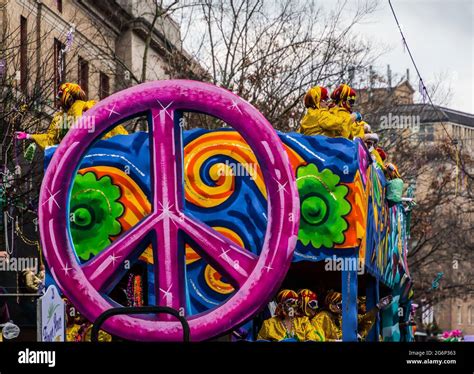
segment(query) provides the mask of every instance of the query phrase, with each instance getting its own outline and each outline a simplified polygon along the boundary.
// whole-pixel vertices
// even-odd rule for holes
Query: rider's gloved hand
[[[15,132],[16,138],[16,139],[21,140],[27,139],[29,138],[29,134],[25,132],[21,131],[17,131],[19,132]]]

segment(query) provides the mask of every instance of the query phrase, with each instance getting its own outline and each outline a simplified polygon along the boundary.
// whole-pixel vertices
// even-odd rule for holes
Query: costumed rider
[[[330,112],[342,119],[343,123],[341,135],[342,136],[349,139],[353,139],[356,137],[363,137],[363,124],[361,124],[362,118],[361,114],[358,112],[352,112],[352,108],[355,102],[357,96],[355,90],[350,87],[346,84],[342,84],[331,93],[332,107],[330,108]]]
[[[323,329],[326,341],[336,341],[342,339],[342,297],[341,293],[333,291],[329,291],[325,299],[325,309],[321,311],[314,317],[312,321],[313,325],[316,324]]]
[[[386,198],[389,202],[389,206],[400,203],[402,200],[404,185],[403,181],[396,165],[392,163],[387,163],[385,166],[385,175],[388,180],[386,187]]]
[[[363,124],[364,130],[363,140],[369,151],[374,162],[378,165],[380,169],[384,170],[384,161],[380,152],[378,150],[382,148],[376,147],[379,141],[379,137],[377,133],[372,132],[370,125],[363,121],[360,122]],[[387,158],[386,157],[385,153],[382,154]]]
[[[44,266],[42,265],[39,273],[37,275],[34,270],[35,269],[27,268],[22,272],[23,280],[25,287],[29,293],[37,293],[41,292],[44,288],[45,276]]]
[[[277,341],[322,341],[321,336],[317,334],[307,316],[298,316],[298,294],[292,290],[284,289],[279,292],[276,297],[277,305],[275,312],[275,316],[264,321],[259,333],[256,340]]]
[[[383,169],[385,172],[385,163],[387,160],[388,156],[386,152],[379,146],[378,145],[375,149],[375,150],[380,158],[383,164]]]
[[[340,341],[342,338],[342,293],[334,291],[329,291],[325,300],[326,308],[314,317],[313,322],[322,327],[327,341]],[[392,298],[390,295],[381,299],[373,309],[367,313],[358,315],[358,332],[360,336],[364,338],[370,330],[375,322],[377,313],[381,310],[386,308],[391,302]]]
[[[308,289],[300,289],[298,293],[299,315],[307,317],[311,322],[314,328],[316,333],[321,337],[321,341],[325,340],[323,328],[317,324],[314,318],[317,313],[318,309],[318,302],[316,293]]]
[[[22,131],[16,132],[16,138],[20,140],[27,139],[33,139],[43,151],[47,147],[59,144],[66,134],[69,128],[73,127],[76,120],[82,116],[85,112],[97,103],[93,100],[87,101],[86,95],[79,85],[74,83],[64,83],[59,86],[57,98],[60,104],[60,109],[55,113],[51,122],[45,133],[35,134],[30,134]],[[106,134],[102,139],[106,139],[116,135],[128,135],[127,131],[122,125],[118,125]],[[91,129],[84,129],[87,131],[91,131]]]
[[[315,86],[308,90],[304,98],[304,104],[307,109],[306,113],[301,122],[298,132],[304,135],[323,135],[329,137],[334,137],[343,136],[344,118],[331,113],[329,110],[328,100],[329,102],[328,92],[326,88],[321,86]]]
[[[358,297],[358,335],[360,340],[365,340],[366,337],[376,321],[376,318],[379,311],[384,309],[390,304],[392,300],[392,296],[390,295],[381,299],[377,305],[368,312],[366,308],[366,297],[364,296]]]

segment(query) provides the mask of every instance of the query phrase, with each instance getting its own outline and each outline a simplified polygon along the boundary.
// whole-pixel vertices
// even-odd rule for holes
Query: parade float
[[[342,341],[357,341],[358,296],[365,296],[367,309],[373,308],[382,295],[392,295],[393,301],[368,334],[367,340],[401,341],[413,339],[409,326],[411,283],[407,262],[406,211],[401,203],[389,203],[386,198],[386,179],[362,140],[277,132],[258,110],[241,98],[224,89],[202,82],[176,80],[149,82],[117,93],[100,102],[85,113],[57,146],[45,150],[46,169],[41,189],[39,212],[41,243],[51,279],[85,318],[93,322],[110,309],[119,306],[138,307],[153,305],[171,308],[188,321],[191,341],[208,340],[244,329],[245,340],[254,340],[262,321],[268,313],[268,304],[281,288],[310,288],[319,293],[337,289],[342,295]],[[183,336],[182,323],[169,315],[116,315],[103,322],[102,329],[121,339],[147,341],[180,341]],[[218,118],[232,128],[182,130],[184,112],[199,112]],[[100,139],[115,126],[145,114],[149,131]]]

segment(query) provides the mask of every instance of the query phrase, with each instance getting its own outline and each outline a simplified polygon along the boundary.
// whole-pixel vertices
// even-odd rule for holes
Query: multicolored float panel
[[[373,161],[361,140],[351,141],[346,139],[279,133],[296,176],[301,208],[298,239],[293,261],[319,261],[332,256],[357,255],[369,272],[391,288],[395,287],[395,279],[406,279],[408,275],[406,257],[405,215],[402,204],[389,207],[384,195],[386,181],[383,173]],[[210,226],[234,242],[258,255],[261,247],[267,225],[266,210],[266,192],[260,167],[252,151],[239,133],[226,129],[212,131],[204,130],[184,131],[183,164],[184,168],[185,207],[195,218]],[[70,212],[75,214],[76,220],[71,225],[71,235],[78,258],[82,261],[90,260],[117,237],[131,228],[151,212],[148,133],[139,133],[98,141],[84,157],[71,193]],[[199,313],[222,303],[234,292],[233,286],[193,250],[192,244],[186,244],[186,267],[188,302],[193,314]],[[153,265],[151,246],[142,253],[140,260]],[[151,265],[148,289],[154,290]],[[47,161],[55,150],[51,147],[46,154]],[[151,291],[149,296],[152,300],[155,296]]]

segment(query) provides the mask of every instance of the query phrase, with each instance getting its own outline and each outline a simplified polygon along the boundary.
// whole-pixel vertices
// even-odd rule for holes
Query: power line
[[[403,42],[418,76],[420,85],[424,93],[428,99],[432,107],[437,111],[444,117],[444,114],[433,102],[429,93],[425,85],[420,72],[415,61],[407,42],[402,30],[396,14],[394,9],[391,3],[391,0],[388,0],[389,5],[400,33],[402,37]],[[455,143],[453,139],[447,130],[443,121],[440,122],[447,136],[453,145]]]

